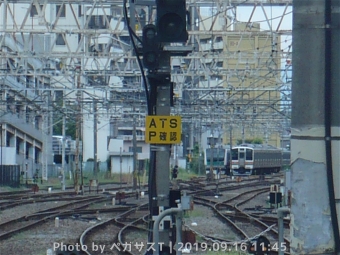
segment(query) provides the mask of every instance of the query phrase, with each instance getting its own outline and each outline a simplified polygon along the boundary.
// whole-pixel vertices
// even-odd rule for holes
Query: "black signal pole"
[[[149,180],[151,180],[152,184],[149,189],[153,190],[148,194],[153,197],[151,198],[152,202],[150,208],[150,215],[152,215],[152,227],[154,222],[159,214],[169,207],[169,177],[170,169],[169,165],[170,151],[170,144],[151,144],[150,149],[151,160],[150,165],[150,175]],[[159,64],[159,70],[149,70],[147,76],[150,87],[149,93],[150,97],[150,102],[152,111],[151,115],[168,116],[170,115],[170,88],[171,90],[170,82],[170,53],[162,50],[158,53],[160,57],[156,60]],[[170,241],[169,239],[170,227],[170,220],[163,220],[160,225],[159,232],[159,241],[165,244],[163,251]]]
[[[171,108],[173,101],[172,97],[173,93],[173,86],[171,82],[171,66],[170,61],[172,56],[186,55],[192,51],[184,47],[172,49],[169,44],[175,42],[186,42],[188,38],[188,34],[186,30],[186,4],[185,0],[174,0],[170,1],[156,0],[157,16],[156,24],[149,24],[144,27],[142,39],[143,45],[143,66],[148,69],[147,79],[149,86],[149,115],[164,116],[170,116]],[[151,231],[153,228],[153,223],[159,215],[170,207],[170,153],[171,145],[166,143],[162,144],[150,144],[150,166],[149,177],[150,215],[152,216],[151,225]],[[154,255],[167,254],[174,254],[170,238],[171,228],[172,223],[170,217],[160,221],[159,228],[159,237],[157,241],[162,244],[159,249],[159,254]],[[149,242],[153,242],[152,237],[149,235]]]

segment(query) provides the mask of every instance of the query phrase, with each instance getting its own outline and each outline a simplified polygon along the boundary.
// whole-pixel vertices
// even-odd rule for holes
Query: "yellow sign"
[[[181,142],[181,116],[146,116],[146,123],[145,142],[155,144],[176,144]]]

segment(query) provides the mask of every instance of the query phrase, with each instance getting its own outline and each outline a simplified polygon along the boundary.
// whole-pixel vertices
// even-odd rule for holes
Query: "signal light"
[[[186,0],[156,0],[157,12],[157,30],[158,34],[159,42],[186,42],[188,39],[188,34],[186,28]]]
[[[157,31],[156,26],[152,24],[147,24],[143,29],[142,39],[143,47],[143,63],[146,68],[151,69],[155,69],[158,67],[159,55],[159,43],[157,37]]]

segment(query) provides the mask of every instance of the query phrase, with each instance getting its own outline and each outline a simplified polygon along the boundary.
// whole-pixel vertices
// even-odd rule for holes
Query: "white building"
[[[133,127],[119,127],[117,136],[110,138],[109,143],[109,152],[111,163],[111,173],[120,173],[122,170],[122,173],[132,173],[133,169],[134,153],[133,148]],[[144,161],[150,158],[150,145],[145,143],[145,128],[136,127],[136,161]],[[139,170],[146,170],[141,168],[139,166]]]

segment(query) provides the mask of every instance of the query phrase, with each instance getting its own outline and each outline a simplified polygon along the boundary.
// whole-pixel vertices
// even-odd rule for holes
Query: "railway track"
[[[79,244],[83,247],[87,247],[82,251],[88,255],[95,255],[104,253],[109,255],[113,254],[115,255],[123,253],[128,254],[140,254],[142,253],[133,253],[138,251],[134,244],[139,243],[136,239],[132,241],[127,240],[126,237],[131,230],[144,232],[145,234],[141,240],[145,243],[148,229],[136,226],[139,224],[145,224],[145,217],[149,214],[147,204],[145,203],[130,209],[110,219],[90,227],[83,232],[79,239]],[[102,231],[106,229],[111,226],[111,234],[109,237]]]
[[[109,202],[113,201],[111,197],[95,195],[96,196],[85,197],[75,197],[59,198],[47,199],[47,201],[68,201],[68,203],[63,205],[58,206],[43,210],[41,210],[31,214],[16,218],[0,224],[0,242],[14,235],[30,229],[56,217],[68,216],[83,213],[87,213],[102,212],[102,213],[120,210],[126,210],[130,207],[126,207],[123,209],[112,208],[107,210],[101,209],[95,209],[84,211],[83,209],[95,204],[101,203],[105,201]],[[6,206],[10,206],[17,205],[17,203],[24,204],[27,202],[31,203],[45,201],[43,198],[42,200],[32,201],[25,201],[15,202]],[[126,197],[136,196],[134,191],[130,193],[126,193]]]
[[[36,203],[40,203],[58,201],[71,201],[79,199],[80,198],[73,195],[69,197],[63,197],[60,195],[55,195],[53,196],[45,197],[41,197],[27,198],[17,199],[1,201],[0,204],[0,210],[10,209],[17,206],[28,204]]]
[[[95,203],[99,203],[108,199],[106,198],[96,196],[92,197],[70,202],[67,204],[51,208],[37,212],[33,214],[21,217],[8,221],[4,223],[0,224],[0,242],[16,234],[20,233],[40,224],[41,224],[48,220],[53,219],[58,216],[64,213],[71,212],[75,213],[77,210],[85,208]]]
[[[225,242],[235,246],[235,242],[240,245],[239,249],[243,249],[247,246],[243,245],[254,237],[261,235],[265,235],[270,236],[269,240],[273,243],[277,243],[278,237],[278,233],[273,226],[277,223],[275,222],[270,226],[260,218],[256,217],[246,213],[239,208],[240,205],[244,204],[253,199],[257,196],[264,193],[269,191],[269,186],[264,188],[255,189],[243,192],[233,197],[226,200],[219,202],[214,201],[216,200],[195,196],[194,199],[195,203],[207,206],[213,209],[218,218],[227,223],[230,228],[235,232],[237,239],[243,241],[227,240],[218,238],[217,240],[212,237],[206,236],[207,240],[213,240],[217,242]],[[287,247],[287,251],[289,250],[289,240],[285,239]],[[276,250],[271,252],[276,253]],[[289,252],[284,253],[289,254]]]
[[[117,248],[113,247],[111,251],[100,253],[100,248],[97,246],[99,250],[92,249],[91,244],[111,246],[115,244],[121,247],[129,243],[132,244],[137,242],[147,244],[147,238],[148,234],[147,221],[148,210],[140,205],[132,204],[128,206],[109,208],[98,207],[98,209],[94,209],[86,207],[85,200],[83,205],[79,203],[73,208],[68,207],[62,208],[51,208],[51,210],[43,210],[33,213],[28,216],[22,217],[0,226],[3,232],[0,232],[0,241],[3,242],[12,236],[35,227],[34,233],[39,233],[40,226],[48,221],[50,227],[53,219],[56,217],[68,219],[82,215],[88,214],[90,218],[97,214],[106,214],[104,221],[95,226],[87,227],[91,224],[83,224],[88,230],[80,232],[74,236],[82,236],[77,240],[73,238],[69,238],[70,243],[81,243],[89,247],[86,254],[96,255],[99,254],[112,254],[117,255],[122,253]],[[239,192],[240,189],[252,189],[253,195],[255,190],[263,188],[263,185],[267,186],[280,181],[275,178],[269,178],[265,181],[260,181],[253,179],[249,179],[238,182],[234,180],[227,179],[219,182],[218,192]],[[12,208],[18,205],[28,203],[34,203],[58,201],[63,199],[69,203],[73,202],[72,195],[57,195],[57,193],[45,194],[36,194],[40,196],[34,196],[34,194],[22,194],[24,198],[17,194],[17,199],[12,201],[7,200],[1,205],[6,209]],[[181,182],[188,194],[210,200],[210,207],[212,208],[222,201],[213,201],[216,190],[216,183],[203,185],[201,180],[195,181]],[[221,205],[221,209],[216,206],[216,216],[218,210],[227,218],[239,221],[249,221],[248,215],[230,216],[237,210],[230,207],[229,211],[233,212],[226,213],[226,206]],[[132,245],[130,250],[123,251],[129,254],[139,254],[143,253],[136,247]],[[228,201],[231,206],[243,201],[244,197],[238,200]],[[108,193],[106,198],[111,204],[112,194],[108,191],[111,189],[105,188]],[[263,221],[263,216],[249,214],[253,217]],[[134,191],[130,194],[126,194],[126,198],[135,196]],[[54,240],[60,242],[65,241],[64,237]],[[219,242],[233,241],[220,238]],[[237,240],[243,240],[242,234],[239,234]],[[53,231],[53,233],[60,233],[61,229]],[[77,224],[77,221],[69,220],[73,224]],[[211,236],[205,237],[217,240]],[[270,219],[265,222],[271,224]],[[97,196],[104,199],[103,195]],[[74,197],[78,199],[83,196]],[[259,226],[257,232],[261,230]],[[243,230],[247,235],[247,230]],[[82,228],[77,228],[78,231]],[[146,247],[143,247],[145,252]],[[114,216],[109,217],[110,214]]]
[[[134,208],[125,213],[117,216],[105,222],[99,224],[86,230],[81,237],[79,241],[82,246],[90,247],[92,243],[97,242],[98,247],[109,249],[110,250],[106,250],[105,254],[120,254],[123,249],[125,254],[141,254],[145,252],[145,250],[142,252],[132,245],[133,243],[137,243],[136,239],[128,238],[131,233],[134,237],[138,233],[142,233],[143,238],[140,238],[140,242],[146,244],[148,229],[147,229],[138,225],[145,225],[146,223],[145,217],[149,213],[145,211],[145,215],[140,215],[138,216],[134,215],[137,210]],[[233,181],[226,181],[225,184],[235,184],[235,186],[221,186],[219,191],[225,191],[236,190],[243,188],[262,186],[254,196],[254,190],[246,192],[252,195],[249,199],[265,192],[270,191],[268,187],[263,188],[263,185],[268,185],[273,183],[271,181],[263,182],[259,182],[255,179],[243,184]],[[199,180],[194,182],[184,183],[188,189],[189,193],[197,195],[208,193],[208,187],[202,187]],[[101,236],[100,231],[107,228],[108,224],[113,229],[115,234],[110,237],[109,239],[96,237],[94,236]],[[98,248],[91,251],[88,249],[84,252],[88,255],[94,255],[101,254]],[[245,238],[249,238],[245,231],[238,228],[241,232],[240,237]],[[212,202],[210,199],[202,198],[211,203],[212,207],[216,206],[216,202]],[[230,202],[243,195],[243,194],[228,200]],[[220,242],[226,242],[231,240],[219,239]],[[215,212],[219,213],[219,209],[215,208]],[[212,247],[214,243],[210,243],[210,247]],[[215,185],[207,185],[211,187]]]
[[[65,200],[63,201],[79,199],[79,196],[73,191],[64,191],[52,193],[41,193],[43,194],[35,193],[31,192],[33,191],[23,190],[25,191],[4,192],[0,193],[0,210],[3,210],[26,204],[47,202]],[[129,186],[122,187],[117,187],[105,188],[105,193],[113,195],[114,193],[122,190],[123,189],[132,188]],[[128,196],[132,196],[128,192],[124,192]],[[84,193],[88,195],[90,194],[88,191]]]
[[[217,185],[221,186],[228,185],[243,185],[243,183],[251,183],[253,182],[258,183],[259,176],[253,176],[243,177],[240,182],[240,180],[236,179],[232,179],[231,180],[229,176],[217,180],[207,181],[205,177],[197,177],[193,178],[189,181],[183,181],[179,179],[177,184],[183,188],[192,190],[207,189],[211,190]],[[265,178],[264,182],[271,182],[269,183],[275,184],[272,182],[279,183],[279,179],[283,177],[282,173],[276,173],[278,174],[269,175],[265,176]],[[248,185],[250,184],[246,184],[244,185]]]

